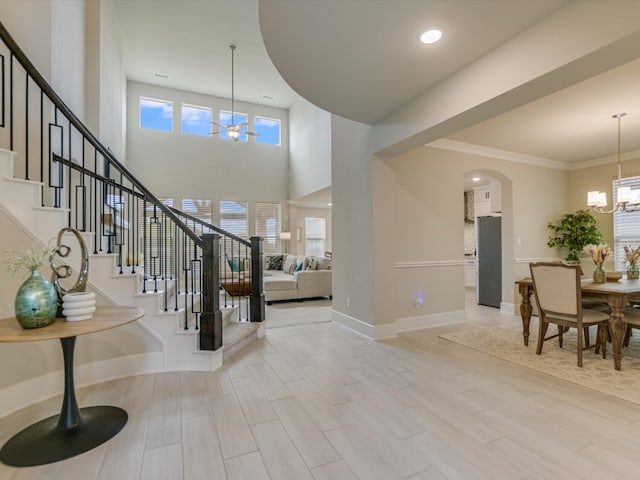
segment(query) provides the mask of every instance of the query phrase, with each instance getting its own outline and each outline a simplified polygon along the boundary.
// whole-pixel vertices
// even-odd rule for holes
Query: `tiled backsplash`
[[[474,255],[476,247],[475,238],[475,224],[466,222],[464,224],[464,255]]]

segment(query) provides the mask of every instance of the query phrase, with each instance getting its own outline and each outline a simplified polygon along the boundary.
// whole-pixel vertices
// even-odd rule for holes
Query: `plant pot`
[[[37,270],[33,270],[28,278],[19,288],[16,294],[14,306],[15,310],[15,317],[22,328],[29,329],[44,327],[54,322],[58,306],[58,299],[57,294],[52,284]]]

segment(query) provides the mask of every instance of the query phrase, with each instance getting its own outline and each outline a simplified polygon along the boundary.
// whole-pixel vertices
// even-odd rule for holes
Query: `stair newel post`
[[[265,303],[263,289],[263,263],[262,238],[257,236],[250,237],[251,247],[251,282],[250,305],[250,315],[249,317],[251,322],[261,322],[265,320]]]
[[[216,350],[222,347],[222,313],[220,309],[220,296],[219,291],[220,287],[219,274],[220,265],[219,256],[219,249],[220,235],[216,234],[204,234],[202,237],[203,241],[202,248],[202,266],[203,270],[202,275],[202,289],[200,327],[200,332],[199,337],[201,350]]]

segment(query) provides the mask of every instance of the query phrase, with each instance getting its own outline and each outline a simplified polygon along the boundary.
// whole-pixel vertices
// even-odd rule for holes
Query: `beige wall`
[[[509,255],[503,255],[503,303],[514,303],[513,281],[527,274],[528,261],[558,256],[557,251],[546,246],[548,235],[547,222],[565,213],[568,207],[568,173],[560,170],[427,147],[421,147],[393,159],[395,177],[394,242],[396,298],[395,318],[402,318],[464,309],[463,280],[464,229],[463,180],[465,172],[483,170],[502,180],[503,192],[503,252],[508,251]],[[416,311],[415,302],[416,292],[421,292],[426,300],[420,311]]]
[[[214,117],[220,109],[229,110],[229,100],[221,98],[134,82],[128,82],[127,91],[128,104],[127,117],[127,163],[134,175],[159,197],[208,199],[216,202],[220,200],[233,200],[253,202],[282,202],[287,200],[288,184],[288,116],[285,110],[240,102],[236,102],[236,110],[281,120],[282,146],[255,144],[251,138],[248,142],[235,142],[214,137],[181,134],[180,103],[212,108]],[[168,132],[139,127],[138,108],[140,96],[173,101],[173,121],[174,131]]]
[[[295,200],[331,186],[331,115],[303,99],[299,99],[289,110],[289,198]]]
[[[291,239],[289,242],[289,252],[294,254],[305,255],[305,218],[309,217],[318,218],[324,218],[326,226],[326,242],[325,251],[332,251],[332,233],[331,208],[314,208],[298,206],[290,209],[290,212],[295,211],[295,217],[291,213],[291,220],[292,224],[291,231]],[[300,228],[300,240],[298,243],[296,236],[296,229]]]

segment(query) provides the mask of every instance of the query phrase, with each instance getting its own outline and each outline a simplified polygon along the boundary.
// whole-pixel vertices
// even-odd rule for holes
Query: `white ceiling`
[[[235,96],[237,100],[288,109],[298,97],[281,77],[267,55],[261,35],[258,19],[258,0],[114,0],[123,44],[124,67],[128,79],[146,83],[227,98],[231,97],[231,56],[229,45],[235,43]],[[155,74],[167,75],[168,79],[155,77]],[[263,96],[274,97],[268,101]]]
[[[229,98],[230,94],[230,43],[236,44],[236,99],[288,109],[300,93],[324,109],[353,120],[373,124],[404,105],[432,86],[565,5],[569,0],[180,0],[114,0],[122,33],[126,75],[134,80]],[[623,111],[628,113],[622,124],[622,148],[624,152],[640,150],[640,94],[640,63],[639,59],[449,136],[450,140],[571,164],[616,155],[616,124],[610,115]],[[445,35],[439,44],[428,46],[417,43],[419,31],[430,24],[444,27]],[[297,94],[288,86],[282,75],[299,88]],[[168,79],[156,78],[155,73],[169,75]]]

